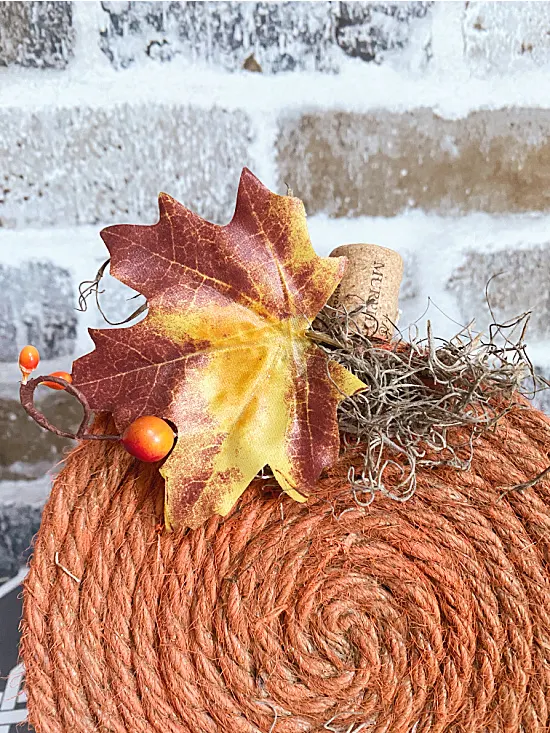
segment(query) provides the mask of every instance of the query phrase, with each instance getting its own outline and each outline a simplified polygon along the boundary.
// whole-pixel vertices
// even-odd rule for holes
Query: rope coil
[[[45,509],[25,587],[22,654],[27,671],[29,720],[39,733],[319,733],[383,733],[537,733],[549,730],[550,718],[550,481],[547,477],[522,492],[502,492],[507,485],[523,482],[549,465],[550,419],[523,404],[503,417],[496,430],[477,439],[470,471],[419,468],[415,495],[405,505],[379,496],[367,509],[355,505],[347,478],[349,454],[320,481],[318,494],[299,505],[257,479],[227,519],[213,518],[197,531],[162,532],[163,484],[156,467],[136,462],[116,442],[93,441],[81,444],[68,456]],[[113,427],[105,417],[95,423],[97,432],[110,432]]]

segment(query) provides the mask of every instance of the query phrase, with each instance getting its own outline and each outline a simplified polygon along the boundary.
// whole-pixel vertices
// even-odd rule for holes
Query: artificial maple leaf
[[[359,379],[328,357],[305,333],[342,278],[346,258],[321,258],[315,254],[308,236],[304,206],[296,197],[274,195],[246,168],[241,175],[234,218],[226,227],[205,221],[164,193],[159,196],[160,221],[153,226],[119,225],[104,229],[101,235],[111,254],[110,274],[146,297],[149,305],[147,317],[132,327],[90,331],[96,350],[74,361],[72,382],[85,394],[92,409],[111,412],[120,432],[138,416],[152,414],[173,422],[179,431],[176,445],[160,470],[166,481],[165,525],[196,527],[213,514],[226,515],[259,470],[267,464],[283,489],[295,500],[304,501],[323,469],[338,457],[339,435],[336,414],[338,401],[365,386]]]

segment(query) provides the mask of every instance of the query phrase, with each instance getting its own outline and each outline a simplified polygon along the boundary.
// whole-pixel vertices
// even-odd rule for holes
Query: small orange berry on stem
[[[166,457],[174,445],[175,435],[170,425],[164,420],[155,416],[142,416],[134,421],[126,428],[121,437],[121,441],[125,449],[132,455],[142,461],[149,462],[156,462]]]
[[[66,372],[62,371],[57,371],[50,374],[50,376],[61,378],[70,384],[72,383],[72,375]],[[52,389],[57,390],[61,390],[65,389],[65,387],[54,382],[50,382],[45,381],[42,384]]]
[[[28,380],[28,377],[38,365],[40,361],[39,351],[33,345],[27,345],[20,351],[19,358],[19,367],[22,374],[22,383],[26,384]]]

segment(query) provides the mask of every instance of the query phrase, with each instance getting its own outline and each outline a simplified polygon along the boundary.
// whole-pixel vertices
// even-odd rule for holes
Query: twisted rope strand
[[[502,487],[521,482],[545,468],[550,458],[550,420],[524,403],[503,417],[498,427],[477,439],[470,470],[419,467],[415,495],[405,504],[380,496],[367,508],[357,506],[347,478],[353,448],[323,478],[307,504],[296,504],[258,478],[226,519],[213,518],[196,531],[159,532],[164,486],[155,468],[136,463],[117,445],[93,441],[73,451],[55,482],[45,512],[25,586],[22,654],[27,670],[29,719],[39,733],[137,732],[142,733],[350,733],[542,733],[550,727],[550,481],[547,477],[528,489],[503,494]],[[55,564],[55,554],[82,582],[76,583]],[[399,482],[399,469],[389,466],[385,480]],[[108,420],[100,419],[95,429],[108,432]],[[361,449],[358,445],[356,468],[361,471]]]

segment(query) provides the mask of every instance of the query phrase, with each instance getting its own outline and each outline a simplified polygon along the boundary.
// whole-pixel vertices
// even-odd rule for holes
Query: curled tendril
[[[23,407],[29,415],[42,427],[59,436],[79,440],[120,440],[120,435],[106,435],[89,433],[88,430],[92,416],[92,412],[84,394],[72,384],[61,378],[50,375],[42,375],[29,380],[26,384],[21,383],[20,392],[20,400]],[[83,407],[84,415],[80,425],[75,434],[58,428],[49,421],[36,407],[34,403],[34,392],[40,383],[49,382],[60,385],[69,393],[76,397]]]
[[[105,322],[112,326],[123,325],[132,321],[147,310],[148,306],[147,300],[143,303],[130,315],[124,320],[117,322],[113,322],[107,318],[99,302],[99,295],[106,291],[99,289],[100,283],[105,274],[106,270],[110,263],[110,257],[102,264],[93,280],[83,281],[79,286],[78,311],[82,312],[86,312],[88,307],[88,298],[93,295],[98,310]],[[139,293],[128,299],[131,300],[141,296]]]

